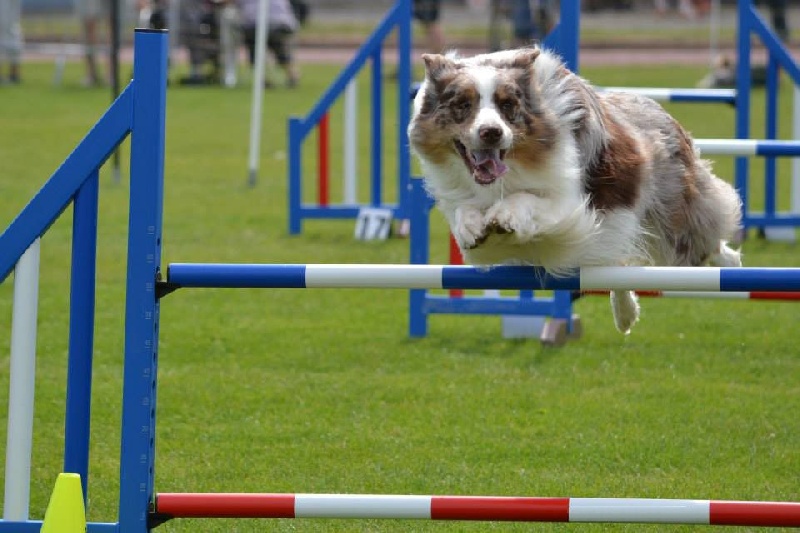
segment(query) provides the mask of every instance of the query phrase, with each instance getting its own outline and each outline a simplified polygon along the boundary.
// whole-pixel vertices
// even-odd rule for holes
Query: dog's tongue
[[[491,182],[506,173],[508,169],[507,165],[499,158],[499,150],[495,149],[487,149],[483,150],[475,150],[471,152],[472,157],[475,165],[475,171],[478,175],[480,182]]]

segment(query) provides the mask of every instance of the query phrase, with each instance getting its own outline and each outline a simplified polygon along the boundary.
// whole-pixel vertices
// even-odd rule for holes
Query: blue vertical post
[[[288,156],[289,174],[288,194],[289,210],[289,233],[293,235],[300,234],[302,227],[302,218],[300,214],[302,198],[302,144],[304,136],[303,131],[303,121],[295,117],[291,117],[288,122],[288,146],[289,152]]]
[[[382,184],[383,126],[383,99],[382,88],[383,84],[382,63],[382,43],[378,43],[371,53],[372,72],[371,83],[371,162],[371,206],[381,207],[383,197]]]
[[[765,139],[777,139],[778,129],[779,70],[779,63],[771,51],[768,55],[766,82],[766,106],[765,129]],[[777,205],[776,158],[769,156],[765,157],[764,213],[765,218],[770,221],[775,218]]]
[[[573,300],[571,292],[567,290],[555,290],[553,294],[552,317],[565,320],[567,324],[567,329],[569,333],[573,332],[573,322],[572,317],[573,305]]]
[[[69,337],[65,424],[64,472],[80,474],[84,503],[88,503],[88,482],[92,370],[94,330],[95,323],[96,263],[99,174],[98,169],[94,169],[74,197],[71,274]]]
[[[739,0],[737,4],[737,41],[736,106],[735,135],[737,139],[746,139],[750,137],[749,130],[751,95],[751,78],[750,43],[752,29],[751,20],[751,0]],[[748,179],[748,165],[749,159],[745,157],[737,157],[735,161],[735,186],[741,196],[743,204],[743,225],[746,230],[750,224],[750,213]]]
[[[399,218],[408,218],[408,208],[410,193],[410,156],[408,135],[407,130],[411,112],[409,95],[411,84],[411,64],[412,42],[411,19],[411,0],[400,0],[400,11],[397,25],[398,51],[398,70],[397,89],[398,109],[397,153],[398,183],[397,199]]]
[[[560,42],[558,51],[568,68],[574,72],[579,72],[580,24],[580,0],[562,0],[560,10],[560,15],[558,39]]]
[[[410,180],[409,207],[410,229],[410,264],[427,264],[429,260],[430,219],[429,207],[430,201],[423,186],[423,179],[411,179]],[[427,314],[424,309],[427,293],[426,289],[411,289],[409,296],[409,337],[424,337],[427,333]]]
[[[143,533],[147,531],[148,508],[153,496],[157,358],[159,306],[154,284],[159,275],[161,256],[167,67],[169,47],[167,31],[137,29],[134,38],[134,87],[133,126],[131,142],[129,231],[125,323],[125,339],[120,472],[119,530],[128,533]]]

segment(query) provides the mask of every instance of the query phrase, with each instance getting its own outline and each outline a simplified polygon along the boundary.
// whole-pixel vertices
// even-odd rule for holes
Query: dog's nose
[[[481,126],[478,131],[479,137],[483,142],[492,144],[493,143],[497,143],[502,137],[502,131],[499,127],[493,126]]]

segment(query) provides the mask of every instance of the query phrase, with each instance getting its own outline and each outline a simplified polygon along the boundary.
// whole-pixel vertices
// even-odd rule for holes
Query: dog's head
[[[541,50],[531,48],[485,55],[465,59],[433,54],[423,54],[426,72],[425,81],[415,99],[414,116],[409,128],[409,138],[414,149],[420,156],[435,164],[447,164],[454,158],[461,160],[476,183],[483,185],[490,185],[508,171],[508,162],[512,159],[523,164],[534,165],[542,154],[542,149],[552,141],[552,135],[543,135],[542,113],[535,85],[532,81],[534,63]]]

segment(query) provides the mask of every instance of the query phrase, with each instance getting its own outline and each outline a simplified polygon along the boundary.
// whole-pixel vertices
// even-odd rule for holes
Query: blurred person
[[[96,57],[100,43],[100,25],[103,21],[107,21],[110,14],[109,2],[100,0],[75,0],[75,10],[81,23],[84,41],[84,58],[86,69],[85,85],[89,87],[103,85],[103,76]]]
[[[8,81],[13,84],[20,84],[20,65],[23,43],[21,24],[21,0],[0,0],[0,69],[6,62],[8,65]],[[0,70],[0,84],[4,81],[2,70]]]
[[[441,17],[441,0],[414,0],[413,5],[413,16],[422,26],[425,34],[427,51],[433,53],[443,53],[445,46],[445,41],[444,34],[440,19]]]
[[[74,7],[82,28],[84,44],[84,58],[86,69],[86,76],[83,84],[89,87],[105,85],[107,79],[98,63],[97,56],[102,45],[107,45],[111,38],[110,18],[111,14],[111,1],[119,1],[119,9],[118,14],[121,27],[123,21],[130,20],[130,16],[133,12],[135,7],[141,9],[147,4],[148,0],[74,0]],[[103,36],[101,30],[104,26],[107,30]]]
[[[533,0],[536,4],[535,8],[532,8],[532,0],[513,0],[510,12],[513,28],[513,47],[520,47],[529,45],[542,40],[552,28],[552,20],[549,7],[547,0]]]
[[[706,0],[677,0],[677,11],[680,16],[689,20],[695,20],[700,15],[704,15],[708,13],[710,6]],[[660,16],[667,15],[671,9],[669,0],[655,0],[655,7],[656,13]]]
[[[291,88],[296,86],[299,82],[299,73],[293,58],[294,36],[298,29],[300,24],[295,14],[295,10],[289,0],[269,0],[268,32],[266,45],[268,50],[273,56],[277,64],[284,72],[286,86]],[[251,68],[255,66],[256,46],[256,36],[259,6],[259,0],[237,0],[240,12],[243,40],[248,52],[248,58]],[[272,81],[266,81],[265,86],[269,87],[273,86]]]
[[[180,25],[181,41],[188,50],[190,72],[188,76],[181,78],[180,83],[184,85],[203,85],[214,84],[220,82],[221,61],[220,10],[227,4],[227,0],[182,0],[180,7]]]
[[[138,0],[137,4],[139,27],[146,28],[163,30],[169,28],[168,19],[168,0]]]
[[[780,40],[787,44],[789,43],[790,37],[786,14],[787,0],[766,0],[770,11],[771,23],[776,33]]]

